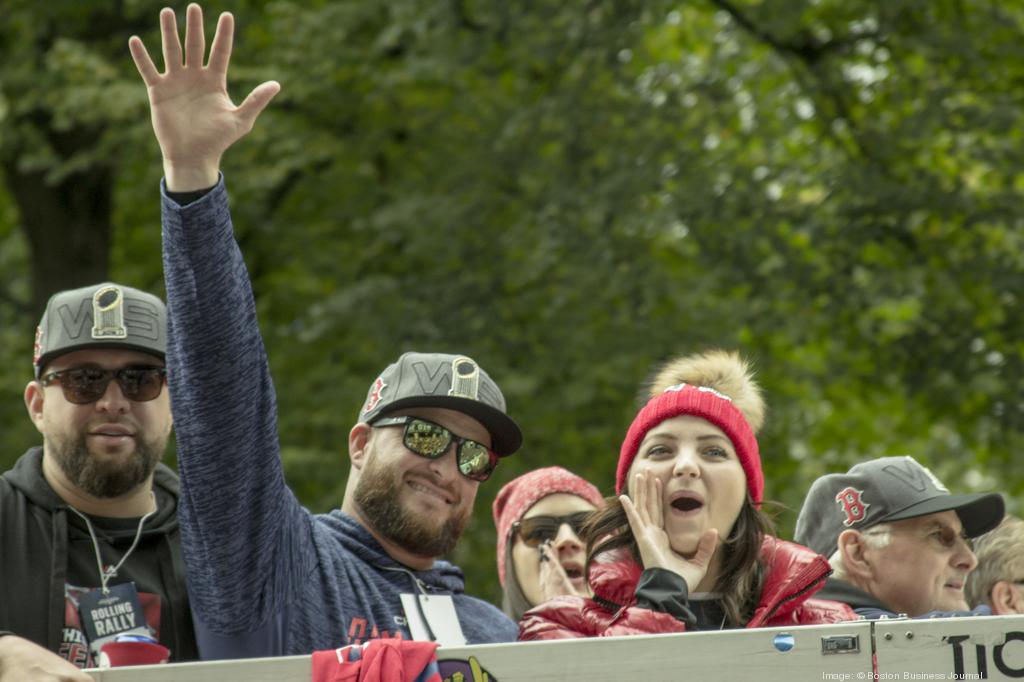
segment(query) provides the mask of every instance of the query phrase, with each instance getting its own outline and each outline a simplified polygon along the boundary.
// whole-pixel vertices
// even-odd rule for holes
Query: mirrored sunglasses
[[[534,548],[538,547],[545,542],[554,540],[563,524],[568,524],[572,530],[577,536],[581,536],[583,527],[591,512],[582,511],[562,516],[554,516],[540,515],[523,519],[513,524],[512,529],[527,546]]]
[[[161,367],[130,367],[114,370],[95,367],[76,367],[46,374],[38,380],[44,387],[58,382],[66,400],[74,404],[87,404],[95,402],[104,395],[111,380],[116,379],[122,393],[127,399],[137,402],[152,401],[160,395],[166,376],[166,369]]]
[[[453,441],[457,444],[456,454],[459,471],[469,479],[480,482],[487,480],[496,468],[498,461],[498,456],[488,448],[479,442],[458,436],[443,426],[422,418],[409,416],[387,417],[376,420],[372,423],[373,427],[400,425],[404,425],[403,443],[407,449],[418,455],[431,459],[438,459],[444,455]]]

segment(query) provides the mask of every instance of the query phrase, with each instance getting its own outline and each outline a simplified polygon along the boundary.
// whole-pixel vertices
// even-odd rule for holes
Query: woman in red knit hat
[[[505,485],[496,496],[492,510],[498,534],[497,559],[499,577],[503,590],[502,609],[514,620],[518,620],[525,611],[558,595],[590,595],[584,574],[585,546],[579,536],[580,529],[589,515],[604,503],[602,496],[592,484],[561,467],[553,466],[532,471],[517,478]]]
[[[583,537],[588,541],[588,577],[593,597],[569,596],[557,598],[525,614],[520,623],[520,639],[535,639],[621,635],[821,623],[855,619],[853,612],[843,604],[810,598],[831,571],[826,560],[808,549],[773,537],[771,522],[761,510],[764,482],[756,435],[764,419],[764,402],[746,364],[736,354],[714,351],[673,360],[656,373],[649,385],[648,402],[639,410],[621,446],[616,476],[617,495],[586,526]]]

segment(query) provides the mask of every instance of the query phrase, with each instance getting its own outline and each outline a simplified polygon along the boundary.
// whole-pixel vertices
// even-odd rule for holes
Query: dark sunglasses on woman
[[[554,540],[563,524],[568,524],[572,530],[577,536],[581,536],[583,526],[591,512],[582,511],[562,516],[555,516],[539,515],[523,519],[513,524],[512,531],[518,534],[520,538],[527,546],[535,548],[550,540]]]
[[[445,427],[420,417],[402,416],[377,419],[371,425],[375,427],[399,425],[404,425],[403,443],[407,449],[418,455],[431,459],[438,459],[444,455],[453,441],[457,444],[456,454],[458,468],[461,474],[472,480],[480,482],[487,480],[492,474],[498,463],[498,456],[481,443],[455,435]]]

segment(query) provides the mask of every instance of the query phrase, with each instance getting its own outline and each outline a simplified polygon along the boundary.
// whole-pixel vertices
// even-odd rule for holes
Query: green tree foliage
[[[770,496],[795,511],[812,479],[866,457],[912,453],[958,490],[1003,489],[1013,507],[1024,489],[1016,464],[1024,427],[1022,322],[1016,308],[1022,287],[1021,158],[1022,7],[993,1],[741,0],[506,3],[493,0],[297,2],[229,2],[206,11],[235,10],[239,23],[231,86],[238,97],[263,79],[278,79],[284,90],[224,164],[239,238],[248,260],[279,397],[285,464],[289,479],[307,506],[324,511],[339,504],[347,471],[346,438],[371,380],[404,349],[453,350],[474,356],[499,380],[528,441],[479,492],[475,521],[456,554],[473,592],[497,599],[489,503],[502,483],[529,469],[559,462],[610,492],[618,445],[636,407],[637,387],[656,362],[711,345],[737,349],[753,360],[768,397],[770,416],[760,438]],[[28,378],[34,262],[10,174],[34,168],[49,187],[71,173],[110,174],[112,189],[110,275],[159,290],[158,151],[149,129],[144,93],[124,46],[133,31],[156,47],[156,3],[125,1],[111,18],[108,2],[6,2],[0,81],[0,149],[8,192],[0,197],[0,320],[8,401],[0,411],[10,462],[36,438],[15,398]],[[59,153],[35,142],[58,130],[77,131],[77,146]],[[796,513],[779,516],[782,535],[789,535]],[[27,130],[25,111],[49,112]]]

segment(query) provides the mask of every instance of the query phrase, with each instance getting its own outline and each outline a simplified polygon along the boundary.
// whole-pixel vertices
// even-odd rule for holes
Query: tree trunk
[[[46,179],[46,170],[19,171],[15,160],[4,164],[7,186],[17,205],[21,219],[20,223],[29,244],[32,273],[32,309],[35,316],[41,315],[47,300],[54,292],[102,281],[108,278],[112,233],[112,195],[113,175],[109,168],[93,166],[86,170],[66,175],[55,183]]]

